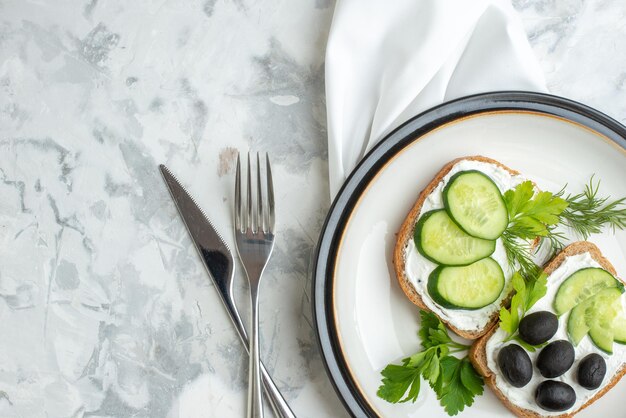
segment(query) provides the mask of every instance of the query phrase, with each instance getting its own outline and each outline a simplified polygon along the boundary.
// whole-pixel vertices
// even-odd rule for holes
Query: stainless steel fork
[[[247,275],[250,287],[251,311],[251,320],[249,370],[248,404],[247,413],[249,418],[263,418],[263,402],[262,398],[259,344],[258,296],[261,278],[274,246],[274,237],[275,217],[273,184],[269,159],[266,153],[266,176],[267,203],[263,199],[260,160],[257,152],[257,179],[256,205],[253,205],[250,157],[248,153],[247,166],[247,184],[246,203],[242,206],[241,185],[241,171],[239,154],[237,159],[235,193],[235,239],[238,253]]]

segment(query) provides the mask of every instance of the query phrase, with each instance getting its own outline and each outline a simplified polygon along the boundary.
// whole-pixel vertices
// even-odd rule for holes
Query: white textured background
[[[302,417],[347,417],[323,370],[311,323],[309,264],[317,236],[330,202],[328,196],[323,65],[324,47],[333,8],[331,0],[85,1],[0,1],[0,417],[239,417],[244,411],[247,372],[242,348],[203,270],[156,169],[165,162],[189,188],[229,239],[234,150],[269,151],[273,159],[278,203],[279,242],[264,281],[261,306],[264,360],[297,414]],[[587,103],[625,123],[626,113],[626,4],[621,0],[515,0],[533,47],[543,66],[551,92]],[[240,273],[238,294],[246,295]]]

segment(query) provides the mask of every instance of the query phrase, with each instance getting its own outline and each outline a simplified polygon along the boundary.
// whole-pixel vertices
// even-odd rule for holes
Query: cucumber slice
[[[581,302],[594,295],[601,289],[615,287],[621,287],[623,290],[623,285],[608,272],[600,268],[585,268],[575,272],[564,281],[560,286],[554,300],[554,308],[557,315],[560,315],[568,311]]]
[[[609,354],[613,354],[613,346],[614,338],[613,331],[610,329],[599,327],[591,327],[589,333],[589,335],[593,343],[600,349],[605,352]]]
[[[614,341],[621,344],[626,344],[626,315],[624,315],[623,309],[621,305],[621,299],[622,298],[618,299],[620,305],[618,313],[613,323]]]
[[[488,305],[496,301],[502,292],[505,284],[504,274],[499,264],[491,258],[485,258],[467,266],[457,267],[446,267],[440,266],[433,271],[429,277],[428,284],[428,292],[434,301],[445,308],[474,310]]]
[[[472,236],[484,239],[495,240],[501,235],[508,225],[508,212],[499,189],[491,179],[480,171],[471,170],[460,172],[452,176],[443,191],[444,204],[451,218],[467,233]]]
[[[622,293],[622,289],[615,287],[602,289],[593,296],[585,300],[573,308],[568,319],[567,329],[570,339],[575,346],[579,344],[586,334],[589,333],[590,338],[597,347],[608,353],[612,353],[612,346],[614,338],[613,334],[613,324],[617,316],[621,309],[621,304],[618,303]]]
[[[578,345],[589,331],[589,327],[586,320],[586,313],[590,303],[590,299],[587,300],[576,306],[569,315],[567,323],[567,332],[570,340],[574,346]]]
[[[592,309],[592,313],[588,319],[590,328],[589,335],[593,343],[599,348],[607,353],[612,354],[612,349],[614,337],[613,325],[617,316],[621,309],[620,297],[622,293],[620,289],[616,288],[610,288],[602,291],[593,297],[594,301]]]
[[[417,223],[414,232],[414,238],[418,251],[426,258],[438,264],[450,266],[460,266],[467,265],[491,255],[495,249],[495,241],[484,240],[470,236],[461,230],[451,219],[444,209],[426,212]]]

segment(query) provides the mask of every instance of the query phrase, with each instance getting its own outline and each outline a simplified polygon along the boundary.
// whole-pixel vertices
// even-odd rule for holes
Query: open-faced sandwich
[[[475,339],[489,331],[497,321],[499,311],[511,292],[510,279],[515,270],[510,264],[501,236],[509,224],[509,214],[503,198],[505,192],[527,181],[520,173],[492,159],[481,156],[471,156],[454,160],[444,166],[422,192],[403,223],[399,232],[394,253],[394,266],[400,286],[409,299],[421,308],[432,312],[457,334],[468,339]]]
[[[544,268],[546,293],[517,322],[517,330],[509,324],[494,327],[484,336],[475,342],[470,351],[471,362],[484,378],[487,384],[509,409],[519,417],[542,417],[547,416],[570,417],[597,400],[618,382],[626,372],[626,319],[623,306],[624,283],[616,276],[615,269],[595,245],[588,242],[577,242],[566,247]]]
[[[557,192],[543,191],[516,171],[488,157],[473,156],[456,159],[445,165],[421,193],[400,228],[393,256],[396,276],[405,295],[420,308],[420,350],[397,364],[390,364],[381,371],[382,379],[377,395],[392,403],[417,400],[423,379],[433,389],[441,405],[449,415],[455,415],[474,402],[474,398],[482,394],[485,382],[511,411],[521,417],[569,417],[594,402],[615,385],[626,371],[626,316],[624,312],[624,286],[612,265],[594,244],[583,241],[563,247],[573,236],[585,239],[609,226],[611,230],[626,229],[626,198],[612,200],[598,195],[599,180],[592,180],[582,193],[566,195],[564,189]],[[555,256],[546,266],[537,253],[537,247]],[[469,341],[462,341],[449,334],[448,328]]]

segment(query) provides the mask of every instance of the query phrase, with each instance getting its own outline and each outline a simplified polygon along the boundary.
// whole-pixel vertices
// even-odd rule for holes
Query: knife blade
[[[216,288],[221,300],[229,315],[247,352],[249,348],[247,333],[235,304],[232,291],[234,272],[234,262],[231,250],[216,229],[193,198],[165,165],[161,164],[159,168],[171,196],[204,266]],[[277,418],[296,418],[263,365],[261,363],[261,370],[264,390]]]

